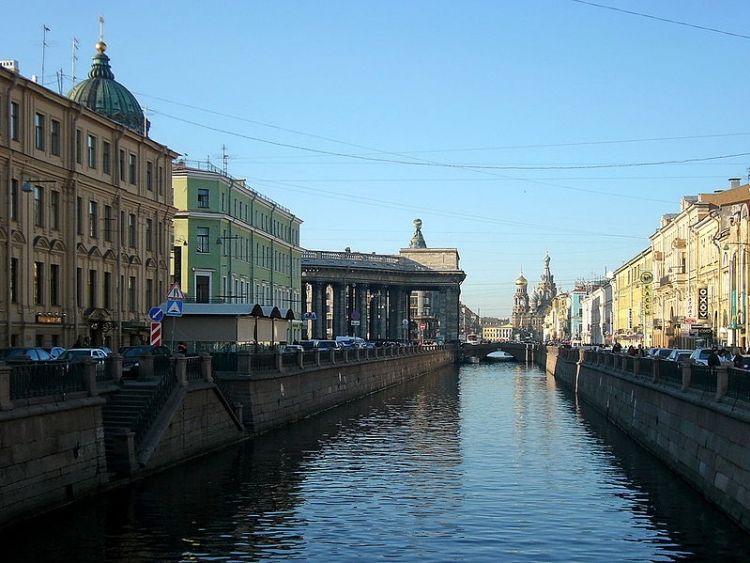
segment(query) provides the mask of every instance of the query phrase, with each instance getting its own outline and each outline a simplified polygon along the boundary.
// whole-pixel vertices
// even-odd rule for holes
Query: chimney
[[[741,178],[730,178],[728,179],[729,183],[729,188],[731,189],[738,188],[740,185]]]

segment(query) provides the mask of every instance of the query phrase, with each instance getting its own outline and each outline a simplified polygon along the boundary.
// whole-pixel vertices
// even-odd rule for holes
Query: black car
[[[47,351],[42,348],[36,347],[12,347],[10,348],[4,348],[0,349],[0,360],[7,363],[18,362],[43,361],[48,361],[52,360],[52,356]]]
[[[123,377],[138,377],[139,373],[140,361],[141,356],[146,355],[152,355],[161,358],[169,358],[172,354],[171,350],[165,346],[140,345],[142,346],[122,347],[119,352],[123,358],[122,367],[122,373]]]

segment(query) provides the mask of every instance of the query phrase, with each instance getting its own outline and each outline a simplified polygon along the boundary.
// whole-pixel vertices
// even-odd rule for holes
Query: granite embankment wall
[[[630,358],[612,354],[550,347],[537,349],[536,361],[559,381],[574,390],[578,396],[603,412],[610,420],[660,459],[746,530],[750,531],[750,404],[747,400],[744,377],[750,378],[750,373],[727,373],[726,367],[710,374],[686,364],[668,375],[666,368],[660,377],[659,366],[650,360]],[[740,397],[727,395],[727,388],[734,389],[740,387]]]
[[[311,369],[263,373],[250,375],[228,374],[217,375],[221,380],[222,388],[228,388],[233,402],[242,405],[242,419],[249,433],[260,433],[282,426],[397,384],[416,378],[445,366],[456,362],[456,351],[451,348],[442,347],[433,350],[416,348],[393,349],[395,355],[383,356],[368,360],[344,360],[339,363],[320,365]]]
[[[97,381],[93,363],[87,365],[83,383],[74,391],[43,394],[27,399],[19,399],[12,389],[11,368],[0,363],[0,526],[59,507],[248,438],[254,433],[267,431],[377,391],[415,378],[456,362],[455,349],[440,347],[436,349],[413,348],[379,352],[376,357],[344,354],[335,362],[302,366],[302,356],[296,367],[282,367],[281,355],[276,356],[275,364],[278,368],[256,374],[252,369],[241,370],[248,375],[224,373],[217,387],[211,368],[211,357],[197,358],[201,367],[188,373],[185,358],[175,358],[174,373],[159,409],[153,412],[153,420],[141,439],[133,428],[116,431],[112,455],[106,454],[104,411],[120,390],[113,376],[110,381]]]

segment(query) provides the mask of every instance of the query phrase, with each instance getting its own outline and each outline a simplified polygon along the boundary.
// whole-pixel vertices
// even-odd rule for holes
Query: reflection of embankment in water
[[[634,488],[639,489],[643,494],[636,506],[645,507],[644,512],[656,527],[667,530],[671,540],[680,545],[689,546],[696,555],[690,561],[745,561],[750,553],[750,536],[671,469],[611,422],[603,413],[590,404],[577,398],[568,388],[558,385],[558,389],[567,400],[567,404],[598,442],[610,450],[612,464],[622,470]],[[728,529],[734,529],[737,534],[727,534]]]

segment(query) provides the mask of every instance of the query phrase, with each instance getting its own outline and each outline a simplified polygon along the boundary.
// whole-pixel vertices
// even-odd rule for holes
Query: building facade
[[[180,160],[173,164],[172,185],[177,212],[174,221],[173,274],[188,302],[222,304],[248,304],[294,311],[294,318],[298,320],[301,312],[301,262],[303,250],[300,246],[300,229],[302,221],[289,210],[249,187],[243,179],[238,179],[207,163],[190,163]],[[286,332],[289,340],[301,340],[301,322],[290,321]]]
[[[172,218],[175,212],[169,181],[175,152],[148,137],[148,123],[131,93],[114,79],[104,43],[98,42],[89,77],[63,97],[21,75],[16,65],[0,66],[0,185],[5,195],[0,198],[0,346],[71,346],[75,344],[105,345],[115,349],[124,344],[139,343],[149,335],[148,310],[162,299],[168,289]]]

